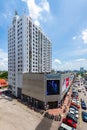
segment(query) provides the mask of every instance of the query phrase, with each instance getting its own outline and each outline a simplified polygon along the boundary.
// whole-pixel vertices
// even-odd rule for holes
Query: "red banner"
[[[69,78],[70,77],[66,78],[66,88],[68,88],[69,84]]]

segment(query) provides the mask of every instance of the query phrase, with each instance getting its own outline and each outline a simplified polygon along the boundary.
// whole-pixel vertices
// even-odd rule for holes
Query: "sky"
[[[44,33],[48,36],[52,43],[52,69],[57,70],[79,70],[81,66],[85,68],[83,69],[87,69],[87,0],[0,0],[0,70],[8,70],[8,27],[11,25],[12,19],[14,15],[15,10],[17,10],[20,16],[24,13],[29,16],[32,17],[34,23],[41,27]]]

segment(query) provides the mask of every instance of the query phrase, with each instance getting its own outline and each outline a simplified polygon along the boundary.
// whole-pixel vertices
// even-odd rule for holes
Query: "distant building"
[[[84,68],[82,66],[80,69],[80,72],[84,72]]]
[[[29,16],[23,15],[20,17],[16,11],[12,23],[13,24],[9,27],[8,32],[8,76],[9,88],[12,92],[13,95],[17,96],[18,94],[18,92],[20,92],[22,87],[22,83],[23,73],[38,73],[47,72],[47,73],[51,72],[52,64],[52,48],[51,43],[47,36],[44,34],[42,30],[33,23],[31,18]]]

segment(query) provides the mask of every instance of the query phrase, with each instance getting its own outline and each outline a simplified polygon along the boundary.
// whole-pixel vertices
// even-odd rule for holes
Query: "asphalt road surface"
[[[87,128],[87,122],[84,122],[82,119],[81,111],[82,112],[83,111],[87,112],[87,109],[85,110],[80,107],[80,111],[79,112],[80,116],[78,121],[79,121],[78,125],[77,130],[86,130]],[[84,100],[86,103],[87,106],[87,92],[85,89],[85,92],[86,94],[85,96],[83,91],[84,91],[84,90],[81,90],[82,91],[77,93],[79,93],[79,100],[80,98],[84,99]],[[85,86],[83,85],[79,87],[83,88]]]

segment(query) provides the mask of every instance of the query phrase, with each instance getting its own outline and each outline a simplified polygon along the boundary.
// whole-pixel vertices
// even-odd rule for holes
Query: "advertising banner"
[[[69,78],[70,77],[66,78],[66,88],[70,87],[69,86]]]
[[[66,88],[66,79],[63,79],[62,82],[62,92],[64,92]]]
[[[62,80],[62,91],[63,93],[66,89],[66,92],[69,86],[69,77],[68,77]]]
[[[47,80],[47,88],[46,95],[56,95],[60,93],[60,81],[58,80]]]

